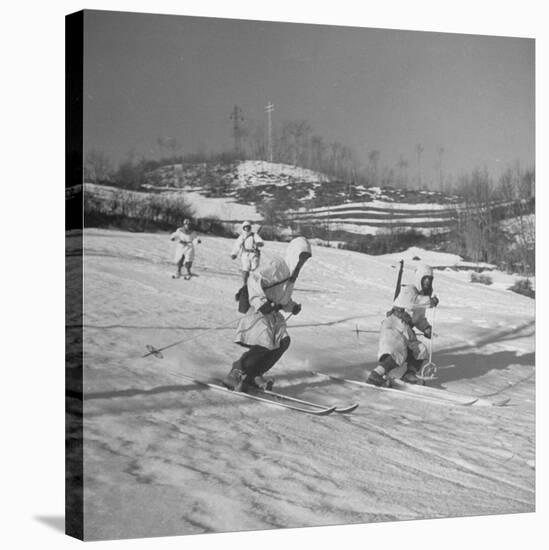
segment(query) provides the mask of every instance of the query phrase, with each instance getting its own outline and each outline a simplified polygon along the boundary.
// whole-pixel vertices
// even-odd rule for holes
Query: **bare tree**
[[[520,196],[522,198],[535,198],[535,170],[526,170],[522,175],[521,179]]]
[[[495,244],[494,233],[495,228],[492,217],[493,211],[492,206],[494,195],[493,184],[486,170],[475,170],[471,176],[466,176],[461,179],[459,192],[463,199],[463,203],[461,212],[459,233],[463,239],[467,254],[475,261],[489,261]]]
[[[323,170],[324,166],[324,158],[326,147],[323,138],[315,135],[311,139],[311,168],[319,171]]]
[[[408,188],[408,176],[407,172],[408,166],[408,161],[401,155],[397,163],[398,171],[398,186],[401,188]]]
[[[249,152],[252,158],[267,160],[267,146],[265,132],[262,124],[253,124],[246,132],[244,138],[248,144]],[[275,138],[275,150],[277,150],[279,145],[278,140]],[[278,151],[274,158],[280,159]]]
[[[163,136],[159,136],[157,139],[157,143],[159,147],[162,159],[166,157],[166,151],[171,152],[171,157],[173,158],[177,149],[179,148],[179,143],[175,137]]]
[[[167,138],[167,144],[168,148],[171,153],[172,160],[175,156],[175,154],[179,147],[179,143],[175,137],[171,137]]]
[[[444,151],[445,151],[443,147],[439,147],[437,153],[438,151],[438,161],[439,183],[439,188],[442,193],[444,191],[443,172],[443,155]]]
[[[281,147],[283,156],[286,161],[296,166],[301,165],[303,166],[307,164],[307,158],[309,138],[311,131],[310,125],[305,120],[300,121],[291,121],[285,122],[283,126],[281,140]]]
[[[99,183],[103,181],[107,181],[111,179],[113,172],[113,166],[106,154],[95,149],[92,149],[86,154],[84,164],[84,180],[87,182]]]
[[[309,123],[303,120],[297,123],[296,128],[296,140],[298,151],[298,161],[301,166],[308,166],[309,164],[310,153],[309,149],[311,130]]]
[[[160,155],[162,159],[163,158],[166,156],[165,153],[165,146],[166,146],[165,142],[165,138],[161,136],[158,136],[157,139],[157,143],[159,147],[160,151]]]
[[[230,118],[233,122],[233,131],[234,149],[234,153],[238,156],[242,154],[242,141],[244,134],[243,125],[244,117],[241,108],[235,105],[231,113]]]
[[[418,189],[421,189],[423,185],[422,162],[422,154],[424,150],[423,146],[421,143],[417,143],[415,148],[416,152],[418,169]]]
[[[510,213],[511,234],[515,237],[511,248],[515,253],[515,259],[520,264],[519,269],[526,273],[532,273],[535,260],[535,217],[533,211],[533,199],[532,192],[534,177],[534,172],[530,170],[522,172],[518,163],[514,169],[508,168],[501,176],[499,180],[499,196],[508,206]]]
[[[378,184],[379,172],[378,174],[379,168],[379,162],[380,152],[377,150],[371,150],[368,155],[369,166],[371,179],[371,183],[375,186],[379,185]]]
[[[341,173],[342,160],[343,156],[343,145],[339,142],[336,141],[329,144],[330,153],[329,162],[329,170],[331,174],[336,176]]]

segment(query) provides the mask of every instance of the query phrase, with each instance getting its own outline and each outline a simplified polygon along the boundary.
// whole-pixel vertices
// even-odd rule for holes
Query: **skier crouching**
[[[406,382],[416,384],[421,382],[417,375],[428,356],[427,347],[419,341],[413,328],[420,330],[426,338],[432,338],[432,328],[425,315],[426,308],[436,307],[440,301],[433,294],[433,269],[426,265],[421,265],[416,268],[415,279],[415,285],[403,285],[390,310],[382,323],[379,340],[378,355],[378,364],[369,374],[366,382],[379,386],[385,386],[390,385],[389,372],[406,364],[407,369],[401,379]]]
[[[236,343],[249,349],[233,364],[223,383],[228,387],[238,391],[245,391],[249,388],[271,389],[273,380],[266,380],[263,376],[278,361],[288,348],[290,344],[285,317],[279,312],[282,310],[297,315],[301,310],[301,305],[294,302],[291,298],[295,283],[302,267],[311,256],[311,246],[305,237],[297,237],[289,243],[284,259],[275,256],[269,263],[250,273],[247,284],[250,308],[237,327]]]

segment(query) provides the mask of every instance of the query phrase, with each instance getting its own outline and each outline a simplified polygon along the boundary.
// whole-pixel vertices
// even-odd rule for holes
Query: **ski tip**
[[[511,400],[511,398],[505,398],[503,399],[498,401],[494,401],[492,405],[495,406],[501,407],[502,406],[506,406]]]
[[[320,410],[315,410],[311,409],[310,411],[306,411],[317,416],[326,416],[336,412],[337,408],[334,406],[328,408]]]
[[[467,407],[469,406],[473,406],[479,404],[479,399],[471,399],[473,400],[463,402],[461,403],[454,403],[454,404]],[[452,404],[451,402],[450,404]]]
[[[358,403],[355,403],[347,407],[337,407],[335,410],[336,413],[341,414],[347,414],[352,412],[357,409],[359,405]]]

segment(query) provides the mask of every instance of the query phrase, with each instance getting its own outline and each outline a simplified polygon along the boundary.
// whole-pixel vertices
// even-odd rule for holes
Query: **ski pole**
[[[186,339],[182,339],[161,348],[156,348],[148,343],[146,346],[148,352],[141,357],[145,358],[152,355],[159,359],[163,358],[162,351],[176,346],[185,343],[190,342],[212,331],[222,329],[227,327],[235,323],[241,319],[239,317],[219,327],[215,327],[208,329],[203,330],[196,335],[190,338]]]
[[[379,330],[368,330],[359,328],[359,326],[357,325],[355,325],[355,329],[351,329],[352,331],[356,333],[357,338],[359,337],[359,333],[375,333],[375,334],[379,333]]]
[[[431,337],[429,340],[429,364],[432,364],[432,352],[433,344],[434,332],[435,322],[436,308],[437,307],[433,308],[433,313],[431,327]]]

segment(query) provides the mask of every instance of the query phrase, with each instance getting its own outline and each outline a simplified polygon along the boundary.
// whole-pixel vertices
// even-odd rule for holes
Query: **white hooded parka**
[[[289,243],[284,260],[279,257],[274,257],[260,268],[251,272],[247,284],[251,309],[239,322],[235,342],[247,346],[257,345],[272,350],[278,348],[282,339],[288,336],[285,317],[277,310],[263,315],[258,309],[268,301],[280,306],[283,311],[290,312],[296,304],[291,297],[295,282],[289,280],[299,260],[299,256],[303,252],[311,253],[310,243],[303,237],[298,237]]]
[[[385,355],[391,355],[397,364],[401,367],[405,362],[410,350],[416,359],[427,359],[428,351],[425,345],[418,340],[413,329],[417,327],[422,332],[431,326],[425,315],[426,309],[432,307],[430,297],[421,294],[421,279],[426,276],[433,276],[433,271],[431,267],[423,264],[417,267],[415,275],[415,285],[403,285],[399,294],[393,303],[393,307],[404,308],[413,321],[411,326],[400,318],[393,314],[384,319],[381,327],[378,350],[378,360]]]

